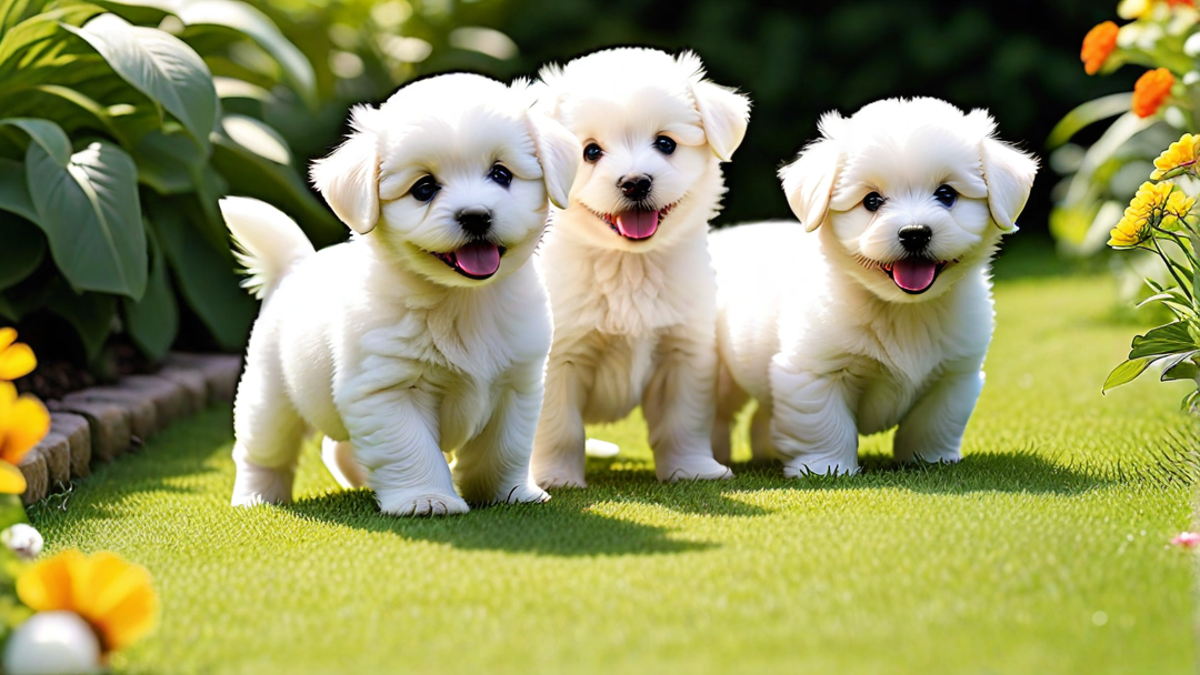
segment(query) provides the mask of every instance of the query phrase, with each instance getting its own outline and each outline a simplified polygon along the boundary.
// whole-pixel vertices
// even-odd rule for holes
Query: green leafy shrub
[[[124,333],[149,358],[160,358],[175,341],[181,324],[203,326],[214,344],[229,350],[241,348],[254,315],[255,305],[240,289],[216,201],[225,194],[243,194],[271,201],[294,215],[318,243],[342,237],[342,228],[314,197],[293,165],[291,151],[276,131],[262,121],[261,104],[285,89],[297,105],[316,106],[315,76],[306,59],[259,10],[235,0],[131,0],[123,2],[0,0],[0,211],[0,319],[35,324],[53,314],[66,320],[77,333],[84,357],[94,361],[113,332]]]

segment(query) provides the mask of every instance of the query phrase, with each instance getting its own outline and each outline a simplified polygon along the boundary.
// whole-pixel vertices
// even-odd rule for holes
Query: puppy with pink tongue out
[[[715,376],[715,286],[706,244],[708,224],[717,212],[724,189],[720,163],[728,161],[746,133],[749,99],[705,79],[702,63],[693,53],[674,55],[651,49],[614,49],[586,55],[563,66],[543,69],[538,107],[572,131],[583,146],[567,207],[554,212],[536,262],[545,276],[554,318],[554,338],[546,374],[546,395],[534,445],[532,470],[542,488],[585,487],[585,422],[616,421],[642,404],[659,480],[722,479],[732,473],[713,459],[710,443]]]
[[[877,101],[848,118],[830,112],[821,121],[822,136],[780,172],[791,208],[801,221],[743,225],[714,233],[709,239],[718,283],[718,342],[721,362],[714,446],[718,459],[729,457],[731,418],[751,396],[759,405],[751,426],[751,445],[756,459],[781,459],[786,475],[856,473],[859,436],[897,427],[893,452],[900,461],[958,462],[964,430],[984,383],[982,367],[994,325],[989,265],[1003,234],[1011,231],[1029,195],[1038,165],[1032,157],[996,139],[993,119],[981,109],[966,114],[944,101],[925,99]]]

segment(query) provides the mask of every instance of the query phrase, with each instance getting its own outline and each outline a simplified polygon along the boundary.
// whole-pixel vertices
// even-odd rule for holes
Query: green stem
[[[1179,263],[1176,263],[1166,255],[1160,246],[1157,239],[1150,239],[1154,244],[1155,250],[1167,265],[1168,270],[1190,302],[1193,301],[1192,293],[1176,272],[1174,267]]]

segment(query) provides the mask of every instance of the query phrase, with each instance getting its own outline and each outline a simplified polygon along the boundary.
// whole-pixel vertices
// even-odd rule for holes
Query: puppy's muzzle
[[[618,179],[618,186],[626,198],[636,202],[640,202],[647,199],[652,189],[652,177],[644,174],[628,174]]]
[[[482,238],[487,234],[491,227],[492,221],[492,215],[490,210],[483,207],[470,207],[459,211],[456,216],[457,221],[465,232],[473,238]]]
[[[909,225],[900,229],[898,235],[901,246],[910,254],[916,254],[924,251],[929,244],[932,238],[932,231],[930,227],[926,225]]]

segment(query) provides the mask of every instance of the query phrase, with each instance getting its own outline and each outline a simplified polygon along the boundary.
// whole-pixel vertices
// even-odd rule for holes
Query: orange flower
[[[1194,0],[1166,0],[1167,4],[1171,7],[1180,6],[1190,6],[1194,8],[1195,4]]]
[[[1174,75],[1165,67],[1146,72],[1136,81],[1132,104],[1132,111],[1141,118],[1146,118],[1155,114],[1167,98],[1175,81]]]
[[[1111,21],[1107,21],[1092,28],[1085,37],[1082,45],[1080,57],[1084,63],[1087,74],[1092,75],[1098,72],[1115,48],[1117,43],[1118,29],[1117,25]]]
[[[122,649],[141,638],[154,627],[159,604],[148,570],[127,562],[113,552],[99,552],[88,557],[75,550],[68,550],[34,564],[21,573],[16,582],[17,595],[23,603],[38,612],[67,611],[76,613],[89,624],[100,638],[104,652]]]

